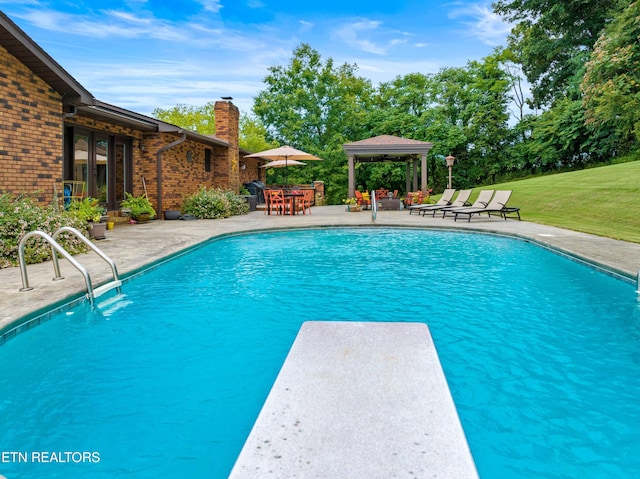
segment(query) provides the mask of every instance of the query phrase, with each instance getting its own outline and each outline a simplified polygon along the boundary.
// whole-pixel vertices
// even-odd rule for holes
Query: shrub
[[[26,196],[16,196],[9,194],[0,194],[0,268],[4,268],[18,265],[19,261],[18,254],[20,240],[28,233],[35,230],[40,230],[50,235],[63,226],[71,226],[86,234],[88,225],[72,213],[61,211],[57,208],[57,200],[53,205],[45,206],[38,205],[33,198]],[[40,237],[34,237],[27,241],[24,249],[26,262],[31,263],[43,262],[51,257],[49,244]],[[58,238],[58,242],[71,254],[87,251],[86,246],[74,237],[63,233]]]
[[[68,211],[73,212],[77,217],[83,221],[89,221],[97,223],[101,221],[102,216],[106,214],[105,209],[99,204],[99,200],[90,197],[86,197],[81,201],[73,201],[69,203]]]
[[[187,197],[184,202],[182,209],[182,213],[191,214],[201,219],[211,219],[226,218],[234,215],[245,214],[249,212],[249,207],[245,199],[231,191],[214,188],[208,189],[202,185],[197,192]]]

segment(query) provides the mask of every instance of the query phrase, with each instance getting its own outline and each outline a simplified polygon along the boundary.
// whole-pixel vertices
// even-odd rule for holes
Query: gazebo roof
[[[388,157],[393,156],[397,157],[404,156],[410,156],[418,154],[427,154],[433,145],[432,143],[389,135],[379,136],[344,144],[343,148],[348,155],[373,158],[376,157]]]

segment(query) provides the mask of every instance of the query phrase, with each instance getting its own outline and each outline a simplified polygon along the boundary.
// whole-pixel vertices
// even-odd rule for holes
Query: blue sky
[[[157,107],[169,108],[178,104],[201,105],[229,95],[242,111],[249,114],[255,95],[265,87],[262,82],[272,65],[287,65],[296,46],[303,42],[310,44],[325,60],[330,57],[337,63],[358,64],[357,74],[377,84],[411,72],[434,73],[444,67],[461,66],[489,55],[496,46],[505,45],[509,27],[491,13],[490,1],[392,0],[137,0],[113,1],[91,0],[0,0],[0,9],[99,100],[148,115]]]

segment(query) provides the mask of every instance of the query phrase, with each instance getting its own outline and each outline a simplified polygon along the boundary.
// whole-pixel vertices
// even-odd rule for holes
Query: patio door
[[[98,199],[107,209],[112,210],[118,209],[120,202],[125,198],[125,192],[131,191],[131,139],[124,137],[118,137],[107,133],[70,128],[69,132],[72,139],[69,145],[69,153],[66,157],[65,168],[65,180],[72,180],[77,184],[82,184],[83,195]]]

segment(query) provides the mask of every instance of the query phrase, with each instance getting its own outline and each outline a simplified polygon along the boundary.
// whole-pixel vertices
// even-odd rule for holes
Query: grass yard
[[[520,207],[522,218],[528,221],[555,226],[631,242],[640,243],[640,161],[624,163],[572,172],[552,175],[476,188],[472,197],[472,201],[481,189],[499,189],[514,190],[508,205]]]

